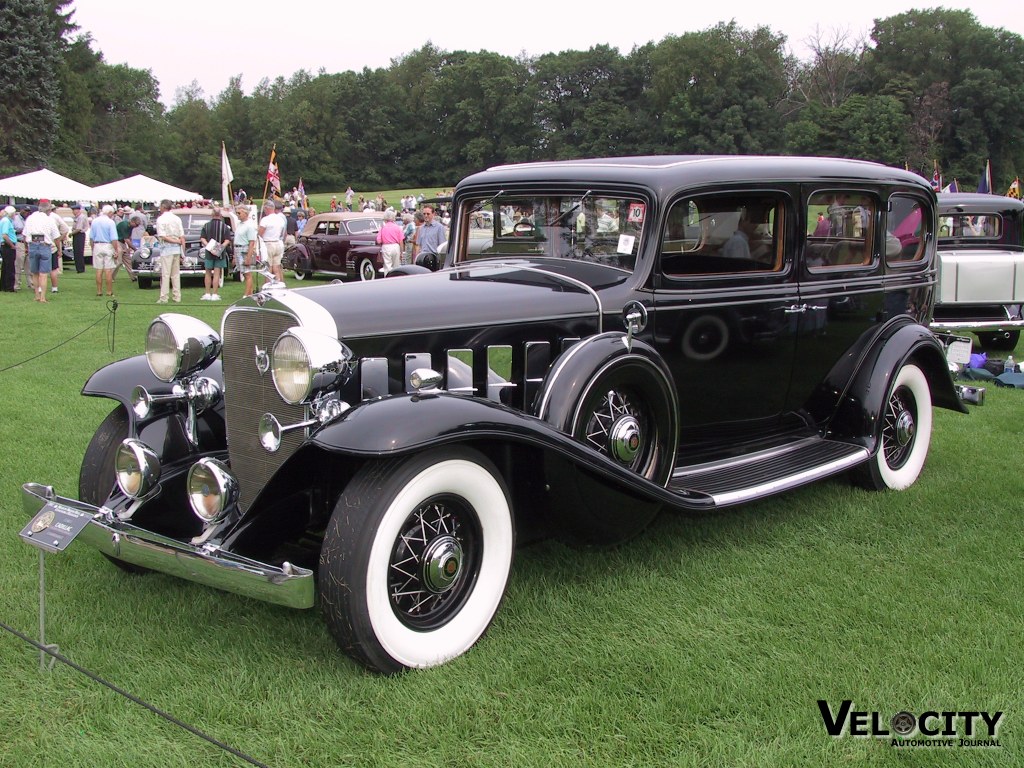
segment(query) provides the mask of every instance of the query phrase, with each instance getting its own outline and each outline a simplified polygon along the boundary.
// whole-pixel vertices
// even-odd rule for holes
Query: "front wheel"
[[[294,272],[294,279],[297,281],[302,281],[306,279],[311,273],[304,271],[296,269]]]
[[[365,281],[374,280],[377,276],[377,271],[372,259],[364,256],[359,262],[358,267],[358,273],[360,280]]]
[[[357,474],[338,501],[323,540],[319,568],[321,606],[328,628],[342,649],[365,666],[384,673],[438,665],[469,650],[488,628],[504,596],[512,561],[514,530],[508,492],[494,465],[480,453],[467,448],[454,448],[366,464]]]
[[[900,369],[894,380],[881,417],[882,429],[876,453],[868,462],[860,467],[855,477],[860,484],[872,490],[904,490],[914,483],[922,470],[929,449],[932,424],[932,409],[929,384],[923,371],[915,365],[907,364]]]

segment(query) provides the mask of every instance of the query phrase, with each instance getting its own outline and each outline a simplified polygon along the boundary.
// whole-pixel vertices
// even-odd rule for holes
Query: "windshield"
[[[531,258],[542,257],[578,260],[603,264],[631,272],[641,249],[647,205],[641,199],[586,192],[573,195],[499,195],[463,198],[459,204],[460,230],[457,262],[496,257]]]
[[[940,214],[939,223],[939,239],[974,239],[978,238],[997,239],[1002,236],[1002,218],[997,214],[980,215],[962,214]]]

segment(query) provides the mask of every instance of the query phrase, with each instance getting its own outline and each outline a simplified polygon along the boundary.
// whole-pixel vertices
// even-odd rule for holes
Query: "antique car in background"
[[[301,231],[297,233],[296,244],[285,251],[283,265],[285,269],[294,270],[295,278],[300,281],[313,274],[322,274],[344,279],[372,280],[379,276],[384,265],[375,239],[384,222],[383,213],[369,210],[364,212],[342,212],[318,214],[309,218]]]
[[[548,535],[583,544],[610,544],[636,535],[662,510],[710,512],[843,473],[870,490],[905,489],[917,480],[929,450],[933,406],[963,411],[939,340],[927,326],[936,289],[934,193],[919,175],[879,165],[838,159],[680,156],[586,160],[497,167],[464,179],[456,188],[449,245],[442,269],[402,266],[385,280],[287,289],[272,283],[226,310],[219,331],[188,315],[163,313],[149,327],[144,355],[113,363],[92,375],[82,393],[115,401],[82,460],[78,501],[35,482],[22,487],[26,509],[45,530],[46,516],[72,509],[88,519],[79,537],[127,570],[155,570],[295,608],[319,607],[339,646],[361,664],[385,672],[440,664],[469,650],[488,628],[504,596],[516,545]],[[351,220],[324,215],[306,226],[306,244],[323,223]]]
[[[997,350],[1013,350],[1017,345],[1024,322],[1024,203],[1017,199],[987,194],[961,193],[939,193],[938,198],[938,236],[939,288],[931,327],[937,330],[961,333],[974,332],[983,346]]]
[[[171,211],[181,219],[186,239],[186,246],[180,265],[180,275],[183,281],[196,278],[201,279],[205,276],[204,257],[200,242],[200,234],[202,229],[212,216],[212,208],[178,208]],[[138,277],[138,285],[140,289],[149,289],[154,281],[159,282],[161,275],[159,253],[153,249],[141,247],[134,250],[132,257],[132,265]],[[150,223],[155,223],[155,216]]]

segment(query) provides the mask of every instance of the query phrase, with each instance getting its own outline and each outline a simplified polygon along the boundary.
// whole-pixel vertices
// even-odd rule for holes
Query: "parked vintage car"
[[[449,249],[439,272],[407,265],[381,281],[289,289],[272,285],[226,310],[219,332],[186,314],[162,314],[149,326],[145,354],[109,365],[92,376],[82,392],[116,403],[85,452],[77,501],[34,482],[22,489],[33,530],[63,511],[86,513],[81,539],[127,569],[153,569],[287,606],[319,608],[342,649],[367,667],[386,672],[437,665],[470,649],[490,625],[505,592],[516,544],[551,535],[586,544],[616,543],[637,534],[661,510],[710,512],[844,473],[869,489],[905,489],[917,480],[929,449],[933,406],[963,411],[939,340],[928,327],[935,288],[935,194],[917,174],[859,161],[786,157],[639,157],[497,167],[466,178],[456,187]],[[811,236],[818,210],[829,212],[830,225]],[[485,248],[477,249],[480,220],[492,222]],[[897,236],[912,221],[917,240]]]
[[[294,270],[295,278],[300,281],[314,274],[322,274],[344,279],[372,280],[379,276],[383,268],[383,262],[376,244],[376,235],[383,225],[383,213],[374,211],[356,212],[321,213],[310,217],[296,239],[296,244],[286,250],[283,260],[284,269]]]
[[[975,332],[983,346],[999,350],[1013,350],[1017,345],[1024,322],[1024,203],[1017,199],[995,195],[966,193],[940,193],[938,197],[939,222],[938,230],[939,286],[932,329],[961,333]]]
[[[180,264],[180,274],[183,281],[196,278],[201,279],[205,276],[204,260],[200,242],[200,233],[203,227],[212,218],[212,208],[178,208],[171,211],[181,219],[186,239],[186,248]],[[161,274],[161,267],[158,253],[148,248],[137,248],[132,255],[133,268],[138,276],[138,285],[140,289],[149,289],[154,281],[159,282]]]

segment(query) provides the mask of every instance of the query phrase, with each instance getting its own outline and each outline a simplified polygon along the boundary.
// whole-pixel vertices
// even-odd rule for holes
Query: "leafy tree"
[[[730,154],[779,152],[782,147],[783,129],[778,107],[788,93],[788,60],[782,49],[786,39],[763,26],[748,32],[731,23],[718,25],[706,31],[665,38],[651,53],[654,103],[663,125],[664,146],[674,151],[693,153],[723,153]]]

